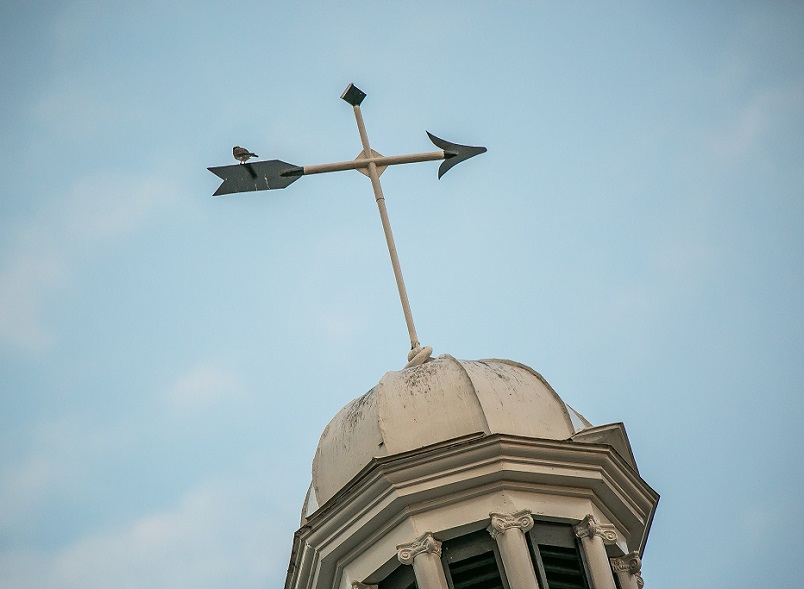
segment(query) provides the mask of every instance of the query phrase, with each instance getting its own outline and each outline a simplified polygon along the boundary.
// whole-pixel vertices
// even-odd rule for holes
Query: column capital
[[[618,539],[616,529],[612,524],[602,524],[598,522],[592,514],[588,514],[583,520],[574,526],[575,535],[580,538],[600,536],[605,544],[612,544],[616,543]]]
[[[641,576],[641,570],[642,562],[638,552],[633,552],[624,556],[610,559],[612,570],[616,573],[628,574],[634,576],[637,584],[640,589],[644,586],[644,581]]]
[[[435,539],[431,532],[426,532],[410,543],[397,545],[397,552],[399,561],[404,564],[409,565],[413,563],[414,558],[420,554],[431,553],[441,556],[441,542]]]
[[[534,521],[530,510],[525,509],[514,513],[502,514],[504,513],[490,513],[491,522],[487,530],[495,540],[499,534],[505,533],[508,529],[518,528],[524,533],[531,529],[534,525]]]

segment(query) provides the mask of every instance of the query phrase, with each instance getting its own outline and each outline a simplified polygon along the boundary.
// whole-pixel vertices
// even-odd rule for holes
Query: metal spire
[[[278,160],[263,161],[227,166],[207,168],[223,181],[213,196],[243,192],[284,188],[304,175],[356,169],[370,178],[382,224],[410,339],[411,348],[406,367],[422,364],[428,360],[433,348],[421,346],[416,332],[379,178],[383,171],[391,165],[439,160],[443,160],[438,173],[439,179],[456,164],[486,151],[484,147],[463,146],[445,141],[429,133],[428,138],[442,150],[433,152],[385,157],[371,149],[362,116],[360,105],[367,95],[351,83],[340,97],[353,107],[363,150],[356,160],[300,167]]]

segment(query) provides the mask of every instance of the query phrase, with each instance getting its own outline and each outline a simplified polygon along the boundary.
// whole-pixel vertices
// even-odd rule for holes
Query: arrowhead
[[[439,168],[438,177],[439,179],[450,169],[459,163],[465,160],[488,151],[485,147],[466,146],[452,143],[439,138],[427,131],[427,135],[434,144],[445,152],[445,158]]]
[[[208,170],[223,180],[221,184],[212,196],[218,196],[234,193],[285,188],[300,177],[303,173],[302,168],[279,160],[272,160],[259,162],[207,168]]]

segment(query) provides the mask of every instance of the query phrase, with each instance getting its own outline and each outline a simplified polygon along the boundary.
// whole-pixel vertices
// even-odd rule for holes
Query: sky
[[[395,166],[381,180],[421,343],[461,359],[509,358],[537,369],[567,402],[596,425],[624,421],[643,477],[661,496],[641,571],[648,589],[790,587],[798,585],[804,521],[804,399],[804,4],[797,2],[291,2],[54,2],[0,3],[0,497],[0,589],[281,588],[319,434],[341,407],[405,364],[409,341],[369,181],[356,171],[304,177],[285,190],[212,198],[220,181],[205,168],[233,164],[231,147],[241,144],[264,158],[306,165],[353,159],[361,149],[353,113],[338,96],[352,82],[368,94],[361,107],[372,147],[385,156],[433,150],[425,130],[450,141],[489,148],[437,180],[437,162]]]

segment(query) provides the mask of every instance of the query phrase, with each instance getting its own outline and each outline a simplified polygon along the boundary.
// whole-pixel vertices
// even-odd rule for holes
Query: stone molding
[[[534,525],[534,521],[530,510],[525,509],[517,512],[507,514],[499,513],[490,513],[491,523],[487,529],[495,541],[499,534],[505,533],[508,529],[520,529],[524,533],[530,530]]]
[[[612,570],[616,573],[626,573],[635,577],[637,584],[640,589],[644,586],[644,581],[641,576],[641,570],[642,562],[638,552],[633,552],[624,556],[610,559]]]
[[[441,542],[435,539],[431,532],[426,532],[410,543],[397,545],[397,551],[398,559],[402,564],[411,565],[415,557],[421,554],[428,553],[432,553],[440,557],[441,553]]]
[[[574,526],[575,535],[579,538],[591,537],[598,536],[602,538],[604,544],[615,544],[618,539],[616,528],[610,524],[602,524],[598,522],[592,514],[588,514],[583,520]]]

